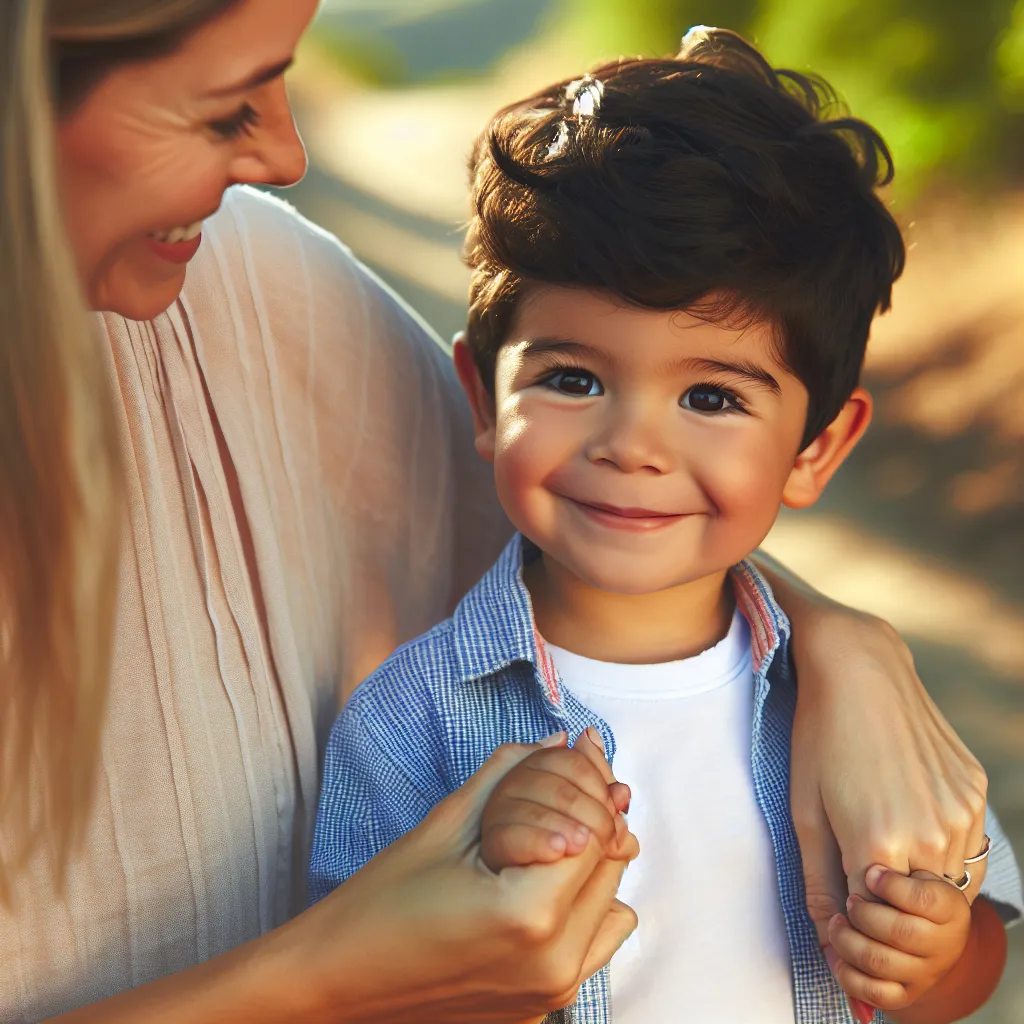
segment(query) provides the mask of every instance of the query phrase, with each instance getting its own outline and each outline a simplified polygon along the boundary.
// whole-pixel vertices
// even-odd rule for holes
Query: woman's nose
[[[305,174],[308,162],[306,151],[294,121],[283,82],[280,82],[269,100],[265,118],[253,136],[252,144],[239,153],[232,168],[232,175],[236,183],[250,183],[286,187],[296,184]]]
[[[269,139],[262,155],[267,176],[266,183],[274,186],[283,187],[294,185],[304,177],[308,164],[306,150],[292,118],[289,113],[286,124]]]

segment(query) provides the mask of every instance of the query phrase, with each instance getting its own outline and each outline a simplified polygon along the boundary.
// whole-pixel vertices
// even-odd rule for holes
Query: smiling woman
[[[123,0],[95,4],[56,0],[48,13],[45,4],[5,4],[2,40],[9,50],[1,98],[6,136],[1,240],[5,259],[0,307],[8,311],[5,372],[0,378],[0,442],[5,470],[0,535],[22,542],[4,547],[2,609],[10,618],[3,691],[6,759],[0,768],[3,793],[18,792],[13,779],[25,772],[34,742],[47,754],[40,782],[48,813],[30,825],[29,804],[20,798],[7,805],[16,826],[0,865],[22,863],[48,824],[55,832],[59,876],[71,840],[80,830],[91,776],[80,769],[95,757],[111,634],[121,479],[103,369],[81,315],[83,286],[88,304],[144,320],[166,308],[181,290],[187,261],[200,243],[193,223],[190,242],[156,234],[174,224],[196,222],[217,208],[230,172],[212,137],[184,147],[180,139],[193,136],[198,101],[180,88],[168,89],[168,76],[188,71],[192,81],[202,82],[200,49],[186,69],[171,58],[187,34],[212,17],[227,18],[238,0],[169,0],[147,6]],[[47,68],[41,61],[47,34],[52,41],[61,127],[56,166],[49,131]],[[163,71],[150,79],[130,71],[142,58]],[[308,3],[302,20],[293,19],[292,45],[314,10]],[[301,177],[300,160],[293,158],[287,174]],[[108,72],[119,65],[130,69],[118,77]]]
[[[62,116],[58,135],[65,217],[90,305],[144,321],[167,308],[182,289],[186,265],[199,249],[202,222],[217,210],[226,187],[246,180],[285,187],[302,178],[306,164],[304,148],[295,130],[283,82],[296,43],[316,11],[312,0],[265,8],[261,17],[254,17],[252,5],[230,0],[175,3],[177,27],[154,33],[142,47],[143,65],[131,37],[109,44],[110,28],[55,25]],[[204,21],[184,49],[178,46],[183,32]],[[123,65],[119,74],[108,73],[118,48]],[[259,124],[264,130],[260,146],[252,145],[252,129]],[[71,69],[71,81],[65,86],[60,76],[63,68]],[[225,50],[228,38],[237,49]]]
[[[419,318],[333,238],[251,184],[289,186],[306,168],[282,77],[318,4],[309,0],[6,0],[0,3],[0,871],[0,1021],[99,1022],[445,1021],[502,1024],[531,1020],[568,1003],[635,925],[635,915],[615,900],[623,847],[594,842],[562,864],[495,875],[479,859],[482,813],[497,782],[535,747],[502,748],[399,842],[307,909],[308,853],[330,720],[356,684],[396,647],[443,618],[491,560],[507,534],[488,473],[472,452],[472,424],[448,354]],[[804,716],[821,748],[795,758],[807,871],[822,880],[833,829],[859,872],[881,850],[902,867],[960,859],[984,821],[984,774],[930,707],[898,639],[885,627],[816,598],[779,574],[775,578],[794,619]],[[859,655],[849,682],[832,668],[834,645]],[[615,809],[597,804],[604,833],[615,833]],[[599,787],[611,784],[608,764],[596,753]],[[843,800],[855,773],[862,799]],[[891,752],[907,749],[908,764],[892,766]],[[879,747],[849,744],[858,731]],[[894,838],[891,821],[911,822]]]

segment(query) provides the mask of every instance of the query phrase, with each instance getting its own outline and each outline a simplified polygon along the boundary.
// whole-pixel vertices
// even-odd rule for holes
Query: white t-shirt
[[[599,662],[549,645],[549,651],[565,685],[584,706],[605,720],[616,739],[615,773],[632,788],[629,826],[640,842],[641,856],[626,870],[619,896],[638,912],[639,927],[611,961],[611,997],[615,1024],[678,1020],[717,1024],[792,1024],[794,1017],[791,961],[768,827],[755,797],[751,761],[753,678],[748,624],[737,610],[727,638],[694,658],[663,664],[628,665]]]

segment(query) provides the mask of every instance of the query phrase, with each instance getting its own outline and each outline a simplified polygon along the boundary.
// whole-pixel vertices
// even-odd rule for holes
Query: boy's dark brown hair
[[[486,386],[493,386],[496,354],[509,335],[519,301],[534,283],[596,288],[642,308],[687,310],[720,323],[765,322],[773,326],[779,356],[809,390],[805,446],[831,422],[858,383],[872,316],[890,305],[892,284],[903,270],[905,253],[899,228],[874,189],[892,180],[892,160],[884,141],[870,125],[845,115],[829,85],[817,77],[771,67],[756,49],[730,30],[699,28],[689,31],[675,60],[624,59],[599,68],[577,82],[561,82],[499,112],[477,141],[471,162],[473,211],[465,247],[472,278],[466,338]]]

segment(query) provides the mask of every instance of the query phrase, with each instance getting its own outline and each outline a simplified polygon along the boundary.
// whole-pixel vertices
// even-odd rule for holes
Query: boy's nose
[[[625,411],[607,424],[590,445],[587,454],[591,462],[608,464],[626,473],[647,472],[662,474],[672,470],[674,459],[663,433],[642,408]]]

